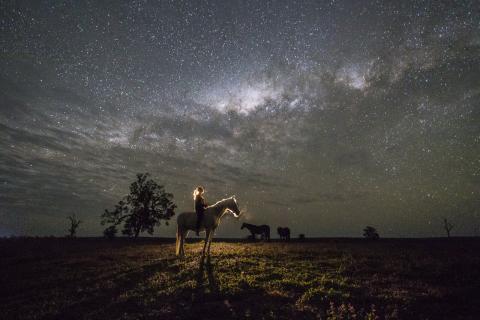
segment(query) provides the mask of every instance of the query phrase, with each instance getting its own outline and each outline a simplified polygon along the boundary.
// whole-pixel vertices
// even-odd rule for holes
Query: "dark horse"
[[[280,239],[285,240],[290,240],[290,229],[287,227],[283,228],[278,226],[277,231],[280,237]]]
[[[270,240],[270,227],[267,225],[263,225],[257,226],[252,224],[244,223],[243,223],[241,227],[241,229],[247,228],[251,233],[253,239],[255,239],[255,234],[260,234],[261,238],[262,239],[266,240]]]

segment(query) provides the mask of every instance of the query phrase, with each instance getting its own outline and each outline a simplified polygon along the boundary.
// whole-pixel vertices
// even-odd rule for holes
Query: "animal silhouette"
[[[246,223],[242,223],[241,229],[247,228],[251,233],[252,238],[255,239],[255,235],[258,234],[262,237],[260,238],[266,240],[270,240],[270,227],[267,225],[259,225],[259,226],[251,224]]]
[[[290,229],[287,227],[283,228],[278,226],[277,231],[279,235],[281,240],[290,240]]]

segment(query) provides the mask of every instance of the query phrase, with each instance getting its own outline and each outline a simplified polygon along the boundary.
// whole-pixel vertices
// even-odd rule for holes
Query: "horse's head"
[[[234,215],[237,219],[239,217],[241,213],[239,209],[237,201],[234,195],[230,199],[231,201],[228,206],[228,208]]]

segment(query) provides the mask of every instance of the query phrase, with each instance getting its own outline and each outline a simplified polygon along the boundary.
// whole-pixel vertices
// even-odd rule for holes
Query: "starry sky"
[[[480,3],[476,1],[86,1],[0,1],[0,235],[65,235],[68,227],[67,216],[75,213],[83,221],[77,233],[81,236],[101,235],[100,215],[125,195],[137,172],[148,172],[173,195],[179,212],[193,209],[192,192],[196,184],[205,186],[209,203],[234,194],[246,212],[240,221],[227,217],[217,232],[218,237],[244,237],[240,222],[290,227],[293,236],[361,236],[364,225],[373,225],[384,237],[414,237],[443,236],[442,220],[445,216],[455,224],[452,235],[479,235],[480,228]],[[157,236],[174,236],[174,224],[157,228]]]

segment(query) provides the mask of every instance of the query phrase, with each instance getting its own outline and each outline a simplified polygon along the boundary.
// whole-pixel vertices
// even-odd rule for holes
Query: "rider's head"
[[[198,195],[202,196],[204,192],[204,188],[201,186],[197,186],[196,189],[195,189],[193,194],[195,198]]]

